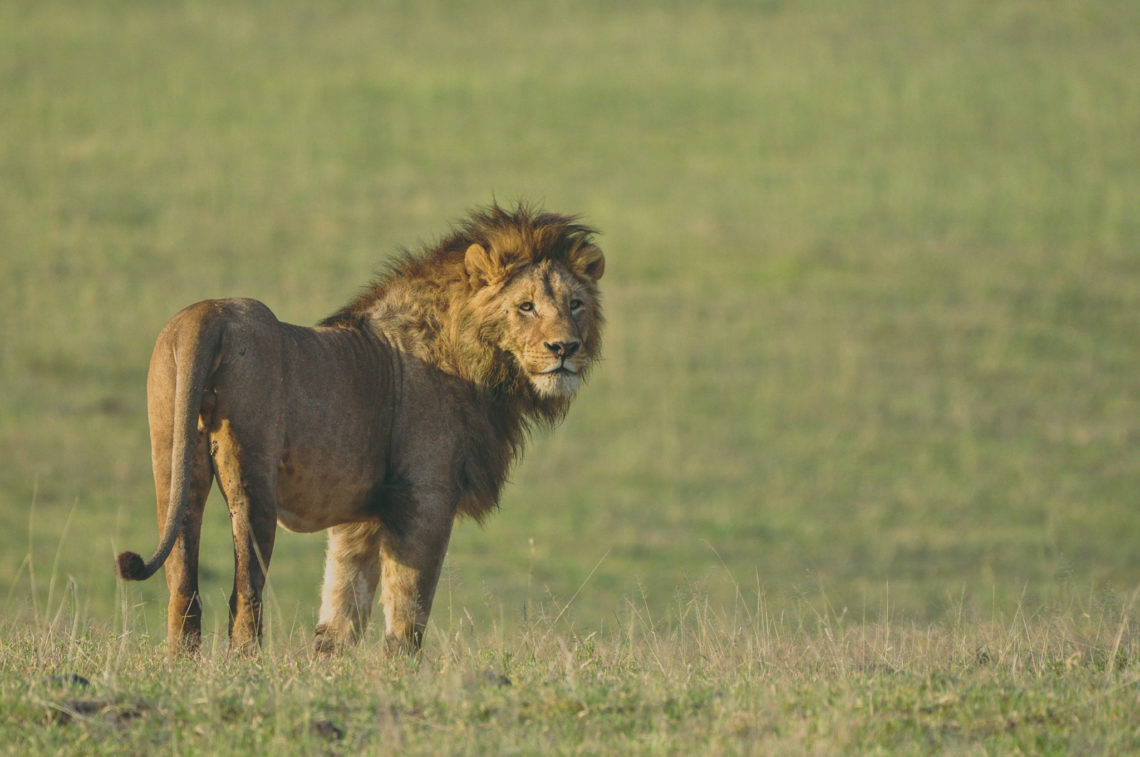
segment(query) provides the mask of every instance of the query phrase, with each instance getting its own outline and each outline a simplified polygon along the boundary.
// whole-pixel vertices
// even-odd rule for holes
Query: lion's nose
[[[564,359],[572,357],[578,350],[580,346],[580,342],[576,341],[563,341],[559,342],[546,342],[545,345],[554,355]]]

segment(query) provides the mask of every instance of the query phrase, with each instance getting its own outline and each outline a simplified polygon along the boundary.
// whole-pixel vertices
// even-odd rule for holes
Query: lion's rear
[[[195,527],[211,483],[212,471],[203,417],[211,415],[216,396],[212,390],[213,378],[225,356],[229,333],[251,323],[266,327],[276,324],[276,319],[264,304],[251,300],[209,300],[187,307],[172,318],[159,334],[151,359],[147,382],[148,414],[161,541],[153,557],[147,562],[135,553],[125,552],[117,560],[117,573],[126,580],[143,580],[150,577],[166,560],[185,526]]]

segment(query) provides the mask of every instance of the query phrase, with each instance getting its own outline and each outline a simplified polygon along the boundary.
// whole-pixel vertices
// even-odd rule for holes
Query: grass
[[[411,749],[527,750],[536,733],[563,751],[679,751],[716,727],[716,751],[1129,751],[1135,705],[1132,595],[1140,581],[1136,492],[1140,490],[1140,377],[1135,315],[1140,309],[1140,157],[1133,124],[1140,123],[1140,7],[1131,2],[916,2],[519,3],[508,12],[484,3],[311,4],[14,2],[0,5],[0,675],[6,742],[48,751],[158,742],[198,752],[194,725],[232,723],[198,702],[226,689],[224,654],[208,655],[186,699],[156,654],[166,594],[162,581],[116,587],[110,566],[118,549],[147,550],[156,542],[143,387],[156,331],[179,307],[210,296],[257,296],[285,320],[311,324],[346,302],[394,250],[437,235],[470,205],[525,196],[583,216],[606,233],[607,359],[560,429],[536,439],[492,520],[456,529],[422,666],[409,671],[373,656],[377,632],[328,679],[299,652],[316,620],[323,539],[281,533],[271,567],[270,653],[251,663],[239,696],[265,724],[225,744],[249,752],[303,725],[341,685],[369,705],[329,710],[351,744],[377,737],[382,725],[342,724],[393,705]],[[198,706],[164,731],[157,716],[47,726],[49,704],[67,698],[42,679],[76,669],[117,705],[139,695],[158,713]],[[207,628],[223,629],[232,556],[225,510],[216,494],[208,505],[203,560]],[[442,716],[489,696],[494,727],[472,733]],[[573,676],[563,653],[590,637],[597,660]],[[463,676],[490,666],[515,685],[465,688]],[[891,668],[857,662],[858,636]],[[676,723],[665,710],[673,689],[682,704]],[[601,716],[577,720],[576,697]]]
[[[122,625],[113,631],[64,624],[45,636],[42,625],[5,627],[0,667],[0,730],[25,753],[152,753],[155,748],[175,753],[357,753],[396,749],[411,753],[858,753],[1130,753],[1139,746],[1135,614],[1133,607],[1065,607],[917,626],[801,611],[774,617],[763,597],[718,615],[700,594],[674,606],[670,619],[656,619],[645,605],[625,604],[620,627],[585,634],[558,630],[547,616],[482,632],[463,619],[451,624],[425,657],[389,659],[367,645],[332,660],[309,657],[308,631],[274,639],[261,657],[233,657],[215,648],[199,660],[166,660],[149,639],[132,632],[134,610],[124,603]]]

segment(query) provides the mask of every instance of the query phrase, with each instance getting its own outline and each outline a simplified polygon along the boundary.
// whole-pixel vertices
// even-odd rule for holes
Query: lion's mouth
[[[561,364],[539,372],[538,375],[556,376],[560,376],[564,375],[569,376],[576,375],[578,372],[574,366],[566,364]]]
[[[574,364],[562,363],[531,373],[531,380],[538,391],[541,395],[551,397],[567,397],[573,394],[578,388],[580,377],[578,368]]]

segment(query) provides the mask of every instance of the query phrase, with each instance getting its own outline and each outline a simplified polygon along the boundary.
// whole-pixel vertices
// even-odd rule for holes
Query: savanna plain
[[[16,754],[556,753],[560,754],[1135,753],[1140,746],[1140,78],[1140,5],[1130,0],[567,2],[7,2],[0,14],[0,751]],[[560,428],[536,434],[494,517],[457,526],[421,656],[386,658],[375,624],[360,646],[330,660],[309,655],[323,561],[323,535],[279,534],[271,568],[264,651],[249,658],[228,654],[224,632],[233,553],[225,504],[215,491],[207,507],[202,560],[206,637],[201,658],[168,660],[163,651],[165,583],[117,584],[112,559],[123,548],[148,553],[157,542],[145,409],[145,372],[156,332],[180,307],[211,296],[256,296],[287,321],[312,324],[347,302],[399,250],[433,240],[468,209],[492,201],[530,200],[597,225],[607,257],[605,359]]]

